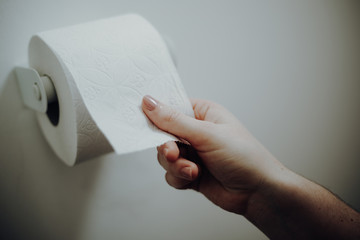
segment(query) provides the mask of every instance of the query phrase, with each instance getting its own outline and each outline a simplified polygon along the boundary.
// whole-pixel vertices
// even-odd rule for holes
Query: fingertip
[[[145,111],[153,111],[158,105],[158,101],[149,95],[145,95],[142,100],[142,109]]]
[[[199,175],[200,170],[198,165],[194,164],[190,166],[191,170],[191,174],[192,172],[191,176],[191,180],[193,181],[197,179]]]
[[[174,141],[172,141],[165,143],[163,146],[163,153],[166,158],[169,162],[175,162],[179,157],[180,152],[177,145]]]
[[[195,119],[167,105],[162,103],[159,101],[148,95],[144,95],[141,106],[144,113],[151,122],[160,129],[164,131],[186,140],[191,143],[192,142],[197,142],[197,136],[205,134],[206,132],[202,126],[202,122]]]
[[[190,167],[185,167],[181,169],[180,170],[180,176],[185,179],[191,181],[193,180],[192,172],[192,168]]]
[[[193,181],[197,179],[199,175],[200,170],[198,165],[186,159],[181,158],[181,159],[178,160],[175,165],[171,165],[169,166],[169,170],[176,176],[180,178],[182,178],[189,181]]]

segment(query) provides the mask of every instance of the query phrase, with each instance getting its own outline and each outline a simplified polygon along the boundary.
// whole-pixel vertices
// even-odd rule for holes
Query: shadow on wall
[[[0,167],[0,222],[1,226],[0,233],[0,239],[54,239],[54,231],[57,239],[74,239],[80,232],[82,222],[86,217],[86,209],[97,178],[97,174],[104,161],[92,161],[69,168],[58,159],[43,137],[34,113],[23,106],[13,70],[8,76],[0,98],[0,150],[1,154]]]

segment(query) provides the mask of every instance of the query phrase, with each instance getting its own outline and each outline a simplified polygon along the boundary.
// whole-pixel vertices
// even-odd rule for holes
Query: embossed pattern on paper
[[[71,75],[69,84],[73,86],[72,91],[78,91],[80,98],[73,102],[75,107],[84,103],[88,112],[77,113],[77,118],[81,123],[78,129],[79,147],[86,149],[86,145],[90,145],[104,134],[116,152],[120,154],[146,149],[163,143],[174,138],[168,134],[157,129],[145,116],[141,109],[141,100],[144,95],[149,94],[163,102],[193,117],[191,106],[166,46],[157,31],[142,17],[135,15],[126,15],[119,17],[111,18],[41,33],[39,35],[53,50]]]

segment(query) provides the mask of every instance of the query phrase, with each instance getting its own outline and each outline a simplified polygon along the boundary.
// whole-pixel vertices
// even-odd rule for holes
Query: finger
[[[167,160],[165,155],[159,151],[158,150],[157,157],[158,161],[161,166],[167,171],[169,167],[169,164]]]
[[[192,98],[194,99],[190,99],[194,112],[196,120],[197,119],[207,121],[215,123],[230,123],[235,121],[238,122],[238,119],[230,112],[227,109],[220,105],[216,103],[206,100]]]
[[[171,174],[168,171],[165,175],[165,178],[168,184],[173,187],[177,189],[185,189],[189,188],[191,181],[185,180],[181,178],[176,177]]]
[[[158,147],[158,160],[160,164],[165,170],[169,172],[176,177],[183,178],[187,180],[195,180],[198,176],[200,171],[199,166],[195,163],[200,161],[192,159],[190,160],[184,158],[179,155],[179,150],[178,145],[174,142],[168,142]],[[183,147],[180,148],[183,149]]]
[[[179,149],[174,141],[170,141],[158,147],[157,148],[158,153],[157,154],[157,158],[160,165],[167,171],[168,169],[169,163],[172,162],[176,161],[179,157],[180,152]]]
[[[193,162],[183,158],[180,158],[176,161],[168,164],[168,166],[167,171],[172,175],[178,178],[181,178],[185,180],[192,181],[196,180],[199,174],[200,170],[199,171],[199,166]]]
[[[201,143],[204,139],[208,139],[208,135],[207,133],[209,122],[201,121],[195,119],[188,116],[165,105],[151,97],[147,95],[143,98],[142,107],[143,111],[152,122],[159,128],[163,130],[186,140],[192,144],[197,144]]]
[[[172,162],[176,161],[179,157],[180,151],[178,147],[176,142],[172,141],[168,141],[170,142],[167,142],[158,147],[157,150],[166,157],[167,161]]]

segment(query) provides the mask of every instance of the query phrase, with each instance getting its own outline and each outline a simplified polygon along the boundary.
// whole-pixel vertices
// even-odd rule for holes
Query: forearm
[[[348,206],[324,188],[310,181],[285,169],[285,173],[279,174],[277,178],[271,182],[265,183],[265,187],[260,190],[249,199],[247,211],[245,217],[266,234],[268,237],[276,239],[360,239],[360,214]]]

